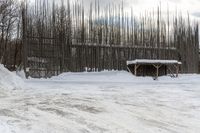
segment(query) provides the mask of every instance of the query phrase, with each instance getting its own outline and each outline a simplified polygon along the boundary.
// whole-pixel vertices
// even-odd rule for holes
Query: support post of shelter
[[[179,65],[177,63],[176,68],[176,77],[178,77],[179,69]]]
[[[156,68],[157,69],[156,72],[156,80],[158,78],[159,74],[159,69],[157,65]]]
[[[136,77],[137,75],[137,70],[140,65],[135,64],[134,69],[134,73]]]
[[[156,79],[158,79],[159,73],[159,68],[163,65],[153,65],[156,69]]]
[[[137,76],[137,64],[135,64],[134,71],[135,76]]]

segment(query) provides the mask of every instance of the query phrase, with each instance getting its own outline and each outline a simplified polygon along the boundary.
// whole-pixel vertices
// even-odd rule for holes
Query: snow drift
[[[4,89],[20,89],[24,87],[25,85],[24,81],[22,80],[24,79],[22,79],[14,73],[13,73],[8,70],[1,64],[0,65],[0,87]]]

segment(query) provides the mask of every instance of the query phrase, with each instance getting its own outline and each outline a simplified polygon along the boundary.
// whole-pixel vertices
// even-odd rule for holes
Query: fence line
[[[112,46],[80,45],[76,45],[66,46],[64,49],[64,60],[62,54],[62,49],[57,45],[53,43],[53,39],[50,44],[50,42],[41,44],[37,43],[30,43],[33,42],[30,38],[30,42],[28,42],[29,46],[27,62],[29,70],[29,75],[33,77],[49,77],[60,74],[60,73],[69,71],[72,72],[95,71],[110,70],[127,70],[126,62],[127,60],[140,59],[158,59],[158,52],[161,52],[159,59],[173,59],[178,60],[178,54],[176,49],[163,49],[153,48],[131,47],[127,47],[118,46],[110,47]]]

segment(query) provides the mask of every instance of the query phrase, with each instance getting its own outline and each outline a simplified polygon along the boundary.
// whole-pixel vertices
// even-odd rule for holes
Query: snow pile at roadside
[[[82,72],[72,73],[71,72],[60,74],[59,76],[55,76],[50,79],[53,80],[66,81],[77,82],[79,81],[84,82],[126,82],[132,82],[137,80],[140,81],[140,77],[138,78],[137,78],[133,75],[132,74],[125,71],[104,71],[102,72],[88,72],[80,73]],[[152,80],[152,77],[146,77],[145,80],[150,81]]]
[[[14,75],[15,74],[21,78],[24,79],[26,79],[26,76],[24,71],[22,70],[17,70],[19,71],[14,71]]]
[[[133,77],[134,76],[129,75],[127,79],[127,75],[123,72],[117,72],[113,71],[115,72],[89,72],[79,73],[81,72],[74,73],[68,72],[70,73],[65,73],[61,74],[58,76],[53,77],[50,79],[54,80],[58,80],[75,81],[92,81],[90,82],[99,81],[97,82],[104,81],[121,81],[121,78],[126,79],[126,81],[132,79]],[[120,79],[118,78],[121,77]]]
[[[1,64],[0,65],[0,87],[4,89],[20,89],[24,87],[25,85],[24,81],[18,76],[14,73],[13,73],[8,70]]]
[[[42,80],[47,80],[69,82],[103,82],[105,83],[110,82],[129,83],[141,82],[150,83],[158,82],[169,83],[174,83],[174,82],[178,83],[189,82],[191,83],[200,81],[200,75],[196,74],[180,74],[178,78],[173,78],[169,76],[162,76],[157,79],[159,80],[153,80],[153,77],[135,77],[133,74],[126,71],[105,71],[101,72],[88,72],[80,73],[82,72],[73,73],[69,72],[61,74],[57,76],[55,76],[49,79],[44,79]],[[34,80],[38,80],[38,79],[36,79]],[[194,78],[191,78],[192,77]]]

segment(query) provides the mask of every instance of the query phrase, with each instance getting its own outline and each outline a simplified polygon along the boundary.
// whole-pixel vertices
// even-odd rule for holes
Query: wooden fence
[[[38,78],[39,77],[50,77],[59,74],[63,72],[76,72],[91,71],[114,70],[127,70],[126,62],[127,60],[142,59],[173,59],[178,60],[178,53],[176,49],[153,48],[149,47],[144,47],[146,48],[140,47],[123,46],[93,45],[82,44],[70,45],[65,44],[63,49],[58,43],[55,39],[48,38],[44,39],[38,38],[29,38],[27,44],[29,44],[27,48],[27,64],[26,68],[30,69],[26,72],[29,76]]]

